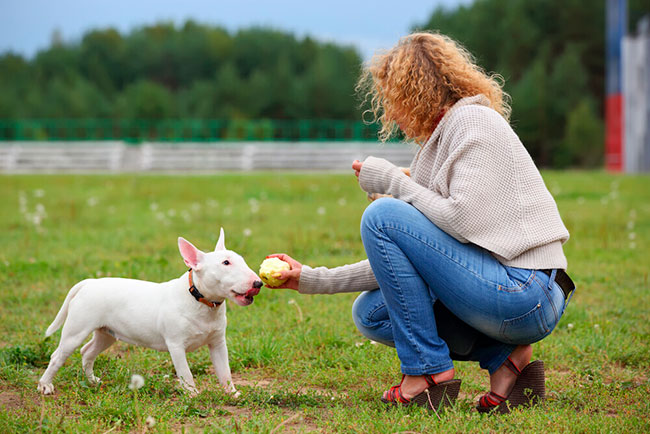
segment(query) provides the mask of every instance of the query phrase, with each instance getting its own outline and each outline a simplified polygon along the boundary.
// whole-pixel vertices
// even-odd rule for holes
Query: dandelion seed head
[[[148,428],[152,428],[155,426],[156,422],[156,421],[152,416],[148,416],[145,421],[145,423]]]
[[[86,202],[89,207],[93,207],[97,205],[98,203],[98,199],[95,197],[92,196],[88,198]]]
[[[636,234],[635,232],[631,232],[628,234],[628,238],[631,240],[635,240],[636,238]]]
[[[347,200],[344,198],[340,198],[338,201],[338,205],[343,206],[345,206],[347,204]]]
[[[42,189],[37,189],[33,191],[34,198],[35,197],[40,198],[44,197],[45,193],[46,192]]]
[[[317,209],[317,213],[320,215],[325,215],[326,213],[326,208],[321,206]]]
[[[570,330],[574,328],[574,324],[573,323],[569,323],[567,326],[568,329]]]
[[[155,212],[156,211],[158,210],[159,206],[156,202],[152,202],[149,206],[150,210]]]
[[[133,390],[137,390],[143,387],[145,383],[144,379],[141,375],[135,374],[131,376],[131,379],[129,385],[129,389]]]
[[[246,237],[250,237],[252,234],[252,230],[249,228],[245,228],[243,231],[243,235]]]
[[[594,324],[594,329],[599,329],[600,327],[600,325],[598,324]]]

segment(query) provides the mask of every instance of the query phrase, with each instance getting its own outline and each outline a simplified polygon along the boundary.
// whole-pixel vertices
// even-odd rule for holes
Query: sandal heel
[[[411,401],[417,405],[432,410],[439,410],[440,408],[453,406],[459,394],[461,384],[461,380],[457,379],[442,382],[430,387],[424,391],[412,398]]]
[[[510,402],[511,407],[522,406],[531,406],[542,402],[545,398],[545,374],[543,361],[537,360],[527,365],[522,371],[516,382],[508,399]]]

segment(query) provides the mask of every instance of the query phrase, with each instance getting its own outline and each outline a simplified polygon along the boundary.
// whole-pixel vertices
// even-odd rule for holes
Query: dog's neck
[[[205,298],[201,293],[196,287],[193,280],[193,269],[189,267],[188,281],[189,279],[189,292],[197,301],[202,303],[211,308],[214,308],[219,306],[223,303],[223,299],[219,301],[211,301]]]

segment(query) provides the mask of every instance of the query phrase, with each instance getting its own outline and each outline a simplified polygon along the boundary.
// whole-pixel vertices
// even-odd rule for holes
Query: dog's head
[[[241,306],[246,306],[253,303],[253,297],[259,293],[262,282],[256,273],[250,269],[243,258],[235,252],[226,249],[223,229],[221,229],[220,236],[214,251],[206,253],[201,251],[182,237],[178,238],[179,249],[186,265],[192,269],[194,283],[199,292],[207,299],[211,301],[229,299]]]

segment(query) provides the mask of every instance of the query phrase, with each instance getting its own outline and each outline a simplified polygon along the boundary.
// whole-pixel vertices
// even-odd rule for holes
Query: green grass
[[[350,308],[356,294],[306,297],[289,290],[263,290],[251,307],[228,306],[230,365],[242,397],[236,400],[220,392],[205,347],[188,356],[201,394],[191,398],[178,389],[169,354],[118,343],[97,358],[95,373],[104,380],[99,388],[89,387],[81,371],[80,352],[74,353],[55,378],[56,395],[42,398],[35,387],[61,334],[42,338],[71,285],[87,277],[118,276],[165,282],[186,271],[175,242],[179,234],[203,250],[213,248],[223,225],[227,247],[242,254],[253,269],[271,252],[285,252],[310,265],[336,266],[365,258],[357,227],[367,202],[353,175],[322,174],[228,174],[213,176],[0,176],[1,229],[0,272],[0,432],[110,432],[150,431],[265,432],[286,430],[292,432],[504,432],[649,432],[650,308],[648,277],[650,229],[650,177],[617,176],[599,172],[544,172],[545,181],[556,198],[571,237],[565,248],[571,273],[579,288],[554,334],[535,346],[535,356],[546,362],[548,399],[543,405],[501,417],[485,417],[473,411],[475,397],[487,389],[487,375],[474,364],[463,362],[455,364],[463,385],[457,406],[437,417],[417,408],[388,410],[378,401],[381,392],[399,380],[399,364],[394,350],[365,341],[351,322]],[[147,384],[136,395],[127,386],[133,373],[144,375]],[[144,422],[147,415],[156,418],[156,425],[149,430]]]

